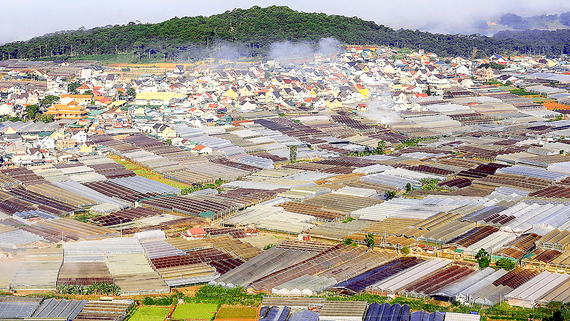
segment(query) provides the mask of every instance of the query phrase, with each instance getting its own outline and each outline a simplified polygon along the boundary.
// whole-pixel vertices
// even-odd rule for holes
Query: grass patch
[[[74,214],[73,219],[86,223],[89,219],[101,216],[100,214],[94,214],[88,213],[90,214],[81,214],[75,215]]]
[[[177,319],[202,319],[209,320],[213,318],[216,312],[218,307],[216,304],[202,303],[188,303],[184,304],[178,305],[172,315],[172,318]]]
[[[525,91],[527,90],[521,89],[513,89],[508,91],[510,91],[510,93],[520,96],[538,96],[538,94],[529,92]]]
[[[181,189],[181,190],[185,188],[192,187],[191,185],[178,182],[174,180],[168,179],[159,174],[145,168],[130,161],[126,159],[123,160],[122,158],[116,155],[108,155],[108,157],[113,160],[117,163],[123,165],[128,170],[132,171],[139,176],[145,177],[158,182],[174,187]]]
[[[141,306],[129,319],[129,321],[162,321],[168,316],[169,312],[168,308],[161,307]]]
[[[227,306],[222,306],[217,314],[216,319],[257,319],[257,309],[252,307]]]

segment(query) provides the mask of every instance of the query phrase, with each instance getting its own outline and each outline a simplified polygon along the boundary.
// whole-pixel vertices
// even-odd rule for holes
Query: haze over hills
[[[355,17],[301,12],[282,6],[272,6],[265,8],[255,6],[249,9],[236,9],[207,17],[202,16],[177,18],[154,24],[143,24],[131,22],[127,24],[60,32],[39,37],[23,42],[13,42],[0,46],[0,59],[19,58],[35,59],[44,57],[67,56],[133,54],[137,57],[162,58],[170,60],[198,60],[208,56],[231,58],[254,56],[279,56],[279,48],[291,51],[288,42],[301,43],[304,49],[295,46],[294,50],[311,51],[321,43],[320,50],[327,47],[322,44],[331,45],[332,38],[344,44],[363,45],[383,45],[416,49],[421,48],[443,56],[471,56],[476,49],[477,56],[482,57],[494,54],[529,53],[543,53],[547,55],[556,55],[570,52],[570,32],[566,30],[542,32],[502,32],[494,37],[475,35],[448,35],[403,29],[397,30]],[[540,21],[549,20],[551,26],[569,24],[564,14],[547,16],[543,19],[527,20],[510,15],[500,21],[512,29],[524,26],[534,26]],[[534,25],[527,21],[536,21]]]

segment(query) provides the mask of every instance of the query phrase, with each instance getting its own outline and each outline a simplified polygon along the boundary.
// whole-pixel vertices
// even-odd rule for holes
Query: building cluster
[[[240,287],[280,297],[268,298],[260,320],[274,320],[276,315],[290,316],[290,320],[371,320],[397,313],[401,320],[443,319],[443,315],[415,314],[406,306],[368,305],[364,302],[341,303],[288,298],[313,296],[328,292],[349,295],[365,292],[393,296],[400,295],[489,306],[505,301],[515,306],[532,307],[570,298],[570,134],[564,102],[569,100],[566,58],[492,57],[487,60],[443,59],[421,52],[402,54],[389,49],[352,47],[333,58],[316,57],[300,66],[271,60],[245,65],[188,67],[179,65],[161,75],[142,74],[82,64],[49,62],[57,76],[47,72],[48,89],[35,89],[37,102],[52,94],[57,98],[40,112],[54,116],[54,122],[34,122],[22,116],[35,99],[17,102],[14,97],[28,92],[45,74],[24,72],[37,63],[9,61],[5,78],[11,84],[1,102],[12,106],[0,128],[0,251],[0,290],[26,292],[55,290],[62,285],[116,284],[122,295],[168,294],[175,287],[208,283],[229,288]],[[480,269],[472,262],[484,249],[491,261],[513,261],[515,269]],[[42,314],[42,305],[70,304],[77,313],[92,303],[39,301],[26,302],[32,309],[26,317]],[[315,309],[291,312],[291,308],[305,306]],[[17,77],[35,77],[28,85]],[[76,94],[66,92],[72,83]]]

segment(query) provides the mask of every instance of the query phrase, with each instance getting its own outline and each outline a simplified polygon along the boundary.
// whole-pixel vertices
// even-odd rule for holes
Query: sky
[[[570,1],[566,0],[384,0],[274,0],[270,1],[260,0],[208,0],[204,1],[188,0],[103,0],[96,1],[78,0],[0,0],[0,10],[4,13],[0,19],[0,44],[13,41],[19,41],[57,31],[127,23],[131,21],[149,22],[154,23],[177,17],[218,14],[237,7],[245,9],[254,6],[286,5],[295,10],[307,12],[320,12],[350,16],[355,16],[397,29],[406,28],[443,33],[474,33],[479,31],[477,27],[505,13],[511,12],[523,16],[560,13],[570,11]]]

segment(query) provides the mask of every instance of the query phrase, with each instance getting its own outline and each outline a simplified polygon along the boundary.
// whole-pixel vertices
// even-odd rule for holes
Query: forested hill
[[[558,55],[563,53],[570,54],[570,29],[561,29],[554,31],[537,30],[515,31],[502,31],[493,36],[494,39],[502,41],[507,40],[521,41],[535,44],[536,49],[531,52],[534,53],[541,53],[544,49],[546,54],[551,54]]]
[[[345,44],[358,45],[384,45],[415,49],[421,48],[445,56],[471,56],[476,47],[477,56],[488,56],[494,53],[504,54],[518,52],[543,52],[547,54],[558,54],[570,51],[570,46],[541,41],[531,41],[523,39],[499,39],[476,35],[469,36],[436,34],[410,30],[396,30],[354,17],[298,12],[287,7],[277,6],[262,8],[256,6],[249,9],[237,9],[208,17],[199,16],[193,17],[175,18],[156,24],[138,24],[134,23],[83,30],[70,31],[34,38],[28,41],[8,43],[0,47],[0,59],[19,58],[36,58],[58,56],[74,56],[129,53],[139,57],[166,58],[172,60],[193,60],[200,59],[216,50],[223,50],[225,45],[220,46],[220,42],[230,43],[233,50],[249,56],[263,56],[268,54],[272,43],[285,41],[317,43],[322,38],[332,37]]]

